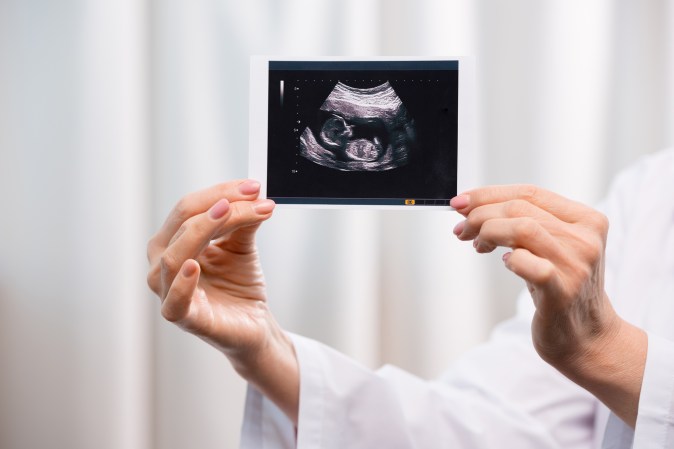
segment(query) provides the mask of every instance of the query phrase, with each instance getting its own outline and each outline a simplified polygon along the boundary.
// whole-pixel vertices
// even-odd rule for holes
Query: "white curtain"
[[[586,202],[598,201],[614,173],[640,156],[674,144],[674,5],[668,1],[404,0],[93,1],[1,0],[0,17],[0,448],[236,448],[245,388],[219,353],[160,319],[157,302],[145,287],[145,242],[177,200],[186,193],[226,179],[247,176],[248,60],[250,55],[476,55],[478,72],[479,165],[474,183],[534,182]],[[261,231],[259,240],[272,308],[285,328],[324,341],[372,367],[391,362],[427,378],[438,374],[450,361],[484,339],[495,322],[509,315],[520,283],[502,268],[499,255],[479,256],[451,236],[457,215],[434,212],[304,211],[279,209]]]

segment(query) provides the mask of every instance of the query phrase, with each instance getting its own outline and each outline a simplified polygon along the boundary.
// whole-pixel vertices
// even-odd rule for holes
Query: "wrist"
[[[580,350],[576,356],[556,368],[572,381],[589,391],[606,405],[626,423],[634,427],[638,410],[639,398],[645,365],[647,348],[647,336],[645,332],[616,316],[610,327]]]
[[[623,321],[614,310],[607,296],[605,294],[602,299],[592,304],[556,313],[554,319],[534,320],[532,331],[534,346],[539,355],[548,363],[569,377],[582,376],[586,371],[611,343],[621,331]]]
[[[226,354],[237,373],[275,404],[297,425],[299,409],[299,401],[300,381],[299,366],[294,345],[291,339],[277,324],[270,329],[268,337],[260,347],[250,351],[241,351],[236,354]]]
[[[555,364],[557,369],[573,380],[578,382],[589,381],[594,377],[607,370],[616,358],[617,343],[623,338],[628,324],[620,318],[617,314],[613,313],[611,317],[604,320],[603,324],[596,329],[580,338],[578,342],[574,344],[567,357]]]
[[[291,339],[279,328],[270,330],[266,338],[258,346],[244,349],[239,349],[234,352],[229,351],[226,354],[232,365],[239,375],[248,381],[255,383],[257,378],[264,377],[265,373],[270,370],[279,365],[284,365],[288,364],[288,360],[293,360],[295,357],[294,346]]]

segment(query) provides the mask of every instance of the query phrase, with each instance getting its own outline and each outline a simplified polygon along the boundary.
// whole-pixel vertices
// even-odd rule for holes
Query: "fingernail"
[[[476,250],[478,247],[478,243],[479,245],[477,238],[473,240],[473,246]]]
[[[460,209],[467,207],[469,204],[469,199],[470,199],[469,195],[465,194],[462,194],[455,197],[450,200],[450,206],[457,210]]]
[[[453,229],[453,233],[458,236],[459,235],[462,233],[465,226],[465,220],[463,220],[458,223],[457,223]]]
[[[221,199],[211,207],[209,211],[209,215],[212,219],[216,220],[220,219],[228,212],[230,205],[227,199]]]
[[[511,252],[507,252],[503,254],[502,258],[503,262],[507,262],[510,257],[512,253]]]
[[[185,265],[182,270],[182,275],[187,278],[188,278],[192,276],[196,273],[197,269],[196,263],[190,262],[186,264]]]
[[[262,215],[270,213],[274,209],[275,205],[274,201],[269,199],[266,199],[253,205],[253,210],[258,214]]]
[[[239,191],[241,194],[248,195],[254,194],[258,192],[261,186],[259,182],[257,181],[251,180],[247,180],[245,181],[239,185]]]

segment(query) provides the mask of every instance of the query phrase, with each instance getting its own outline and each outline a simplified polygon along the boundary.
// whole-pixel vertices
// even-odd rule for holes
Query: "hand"
[[[147,284],[162,299],[161,314],[169,321],[206,341],[224,353],[241,375],[275,400],[285,401],[280,408],[288,410],[289,416],[296,415],[294,380],[299,394],[299,375],[292,377],[297,365],[292,344],[273,318],[267,306],[264,280],[255,244],[255,234],[261,223],[271,217],[275,205],[272,200],[257,200],[260,184],[254,180],[223,183],[185,197],[175,206],[160,231],[148,242],[148,257],[150,264]],[[286,371],[287,376],[280,380],[275,379],[279,369]]]
[[[206,340],[227,354],[254,352],[264,344],[267,322],[265,287],[254,242],[254,235],[260,223],[271,215],[274,205],[272,201],[256,201],[259,185],[254,181],[221,184],[184,197],[172,211],[163,226],[148,244],[148,257],[151,265],[147,283],[162,300],[162,315],[182,328]]]
[[[536,308],[532,324],[533,343],[540,356],[567,376],[592,392],[629,423],[635,421],[646,350],[645,333],[621,320],[614,310],[604,289],[604,255],[609,221],[604,215],[588,207],[539,188],[521,186],[498,186],[473,190],[454,198],[450,204],[467,219],[455,227],[454,231],[460,240],[471,240],[479,253],[491,252],[499,246],[511,248],[503,257],[506,267],[525,280]],[[625,354],[630,348],[635,351]]]

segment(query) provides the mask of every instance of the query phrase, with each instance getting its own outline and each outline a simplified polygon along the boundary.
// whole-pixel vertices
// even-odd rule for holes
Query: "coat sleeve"
[[[674,148],[642,158],[638,163],[619,174],[614,181],[607,197],[600,207],[609,218],[611,225],[606,255],[607,285],[619,278],[623,279],[621,286],[614,289],[612,299],[621,298],[614,304],[619,314],[640,327],[644,327],[644,318],[647,322],[647,286],[654,284],[645,272],[651,268],[640,271],[633,270],[631,265],[624,269],[624,259],[634,259],[636,264],[650,267],[645,258],[661,261],[658,252],[653,253],[652,244],[644,244],[644,227],[648,227],[650,240],[657,238],[656,251],[665,251],[667,247],[662,233],[671,227],[672,202],[661,194],[671,192],[674,161]],[[627,449],[674,448],[674,341],[664,336],[646,329],[648,334],[648,349],[638,408],[636,425],[634,430],[614,414],[610,412],[602,444],[602,449]],[[643,290],[643,296],[624,294],[616,290],[624,289],[625,281],[636,286],[631,293]],[[671,290],[651,290],[651,294],[665,296],[664,302],[672,299]]]
[[[674,342],[649,333],[647,358],[640,398],[637,421],[634,436],[634,449],[659,448],[669,448],[674,447]]]
[[[241,447],[247,449],[326,449],[417,448],[421,449],[514,447],[523,449],[572,448],[591,448],[594,428],[595,399],[539,359],[530,342],[530,315],[533,309],[529,295],[523,293],[518,316],[498,326],[487,343],[473,350],[452,367],[442,378],[432,381],[423,380],[392,366],[385,366],[377,371],[371,371],[332,349],[313,340],[293,335],[301,375],[299,422],[297,430],[276,407],[251,387],[248,392]]]
[[[626,257],[637,257],[637,263],[641,263],[642,259],[649,256],[659,260],[658,255],[642,251],[636,256],[626,249],[626,242],[638,242],[639,247],[643,247],[643,219],[658,221],[658,228],[649,230],[660,238],[657,229],[671,227],[671,201],[663,201],[661,195],[671,191],[671,178],[674,165],[674,148],[642,158],[638,163],[621,173],[613,183],[608,196],[602,204],[602,208],[609,217],[611,225],[607,250],[607,276],[624,277],[634,276],[631,270],[621,269],[621,264]],[[647,329],[648,345],[646,362],[639,401],[636,425],[634,430],[614,414],[610,413],[602,446],[603,449],[623,449],[674,448],[674,341]],[[624,318],[635,319],[634,324],[642,326],[644,321],[636,317],[647,308],[645,298],[628,297],[623,303],[616,304],[616,308]],[[629,280],[641,289],[653,281],[643,276]],[[672,299],[671,289],[659,293]],[[660,239],[657,244],[666,245]],[[660,224],[663,214],[665,222]]]
[[[293,335],[300,364],[301,382],[299,424],[296,430],[276,407],[251,388],[248,395],[242,442],[244,449],[421,448],[425,449],[514,447],[519,448],[593,448],[592,434],[605,424],[595,422],[598,408],[604,410],[593,397],[540,360],[533,349],[530,338],[531,300],[526,292],[520,298],[517,316],[497,327],[489,341],[465,355],[440,380],[424,381],[389,365],[373,372],[315,341]],[[606,449],[674,447],[674,341],[649,332],[648,350],[635,431],[611,413],[604,433],[598,431],[595,439]],[[619,176],[601,208],[609,217],[611,225],[607,250],[607,283],[630,273],[622,273],[620,267],[624,257],[624,243],[633,237],[634,218],[640,214],[632,206],[644,203],[643,198],[653,194],[645,180],[652,178],[647,174],[658,167],[670,167],[674,162],[674,149],[650,158]],[[620,312],[628,317],[641,306],[632,302],[617,304]],[[670,187],[658,191],[671,192]]]
[[[647,358],[639,402],[637,419],[635,429],[633,429],[612,413],[610,414],[603,443],[601,449],[631,449],[674,448],[674,342],[649,332]]]

